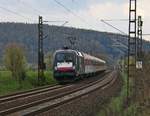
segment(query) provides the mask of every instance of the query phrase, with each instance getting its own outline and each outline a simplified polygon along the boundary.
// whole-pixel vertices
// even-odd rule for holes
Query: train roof
[[[93,59],[93,60],[105,63],[107,62],[103,60],[94,56],[88,55],[90,54],[83,53],[84,57],[88,59]]]
[[[94,56],[92,56],[88,54],[78,51],[70,49],[59,49],[61,50],[56,50],[56,52],[54,53],[61,52],[73,52],[77,54],[77,55],[85,58],[86,59],[93,59],[93,60],[101,62],[106,63],[105,61],[101,59]]]
[[[59,49],[61,50],[56,50],[55,53],[60,52],[76,52],[74,53],[78,52],[76,50],[68,49]]]

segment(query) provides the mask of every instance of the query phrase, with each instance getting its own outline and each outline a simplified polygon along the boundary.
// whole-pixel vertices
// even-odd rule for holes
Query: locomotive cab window
[[[56,55],[56,59],[54,59],[58,62],[71,62],[75,63],[75,55],[72,53],[57,53]]]

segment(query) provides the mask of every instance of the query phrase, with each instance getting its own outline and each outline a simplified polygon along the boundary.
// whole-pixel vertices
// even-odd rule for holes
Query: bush
[[[20,45],[13,43],[9,44],[8,44],[5,50],[4,58],[5,66],[7,69],[11,71],[12,75],[13,78],[17,80],[21,83],[21,81],[25,79],[25,75],[26,75],[25,71],[26,67],[26,59],[24,53],[23,47]]]

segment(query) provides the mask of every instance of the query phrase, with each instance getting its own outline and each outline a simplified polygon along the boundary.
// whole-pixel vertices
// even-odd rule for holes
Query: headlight
[[[57,67],[55,65],[54,69],[57,70]]]
[[[73,66],[73,69],[75,69],[75,66]]]

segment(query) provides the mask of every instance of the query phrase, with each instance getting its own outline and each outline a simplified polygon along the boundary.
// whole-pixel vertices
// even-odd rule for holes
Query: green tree
[[[8,44],[5,50],[4,59],[5,67],[12,72],[12,77],[17,80],[18,80],[21,85],[22,80],[26,79],[25,78],[26,61],[26,59],[24,54],[24,50],[22,46],[18,44],[14,43],[10,43],[12,44]]]
[[[45,57],[46,68],[48,69],[52,69],[52,56],[53,58],[52,53],[48,52]]]

